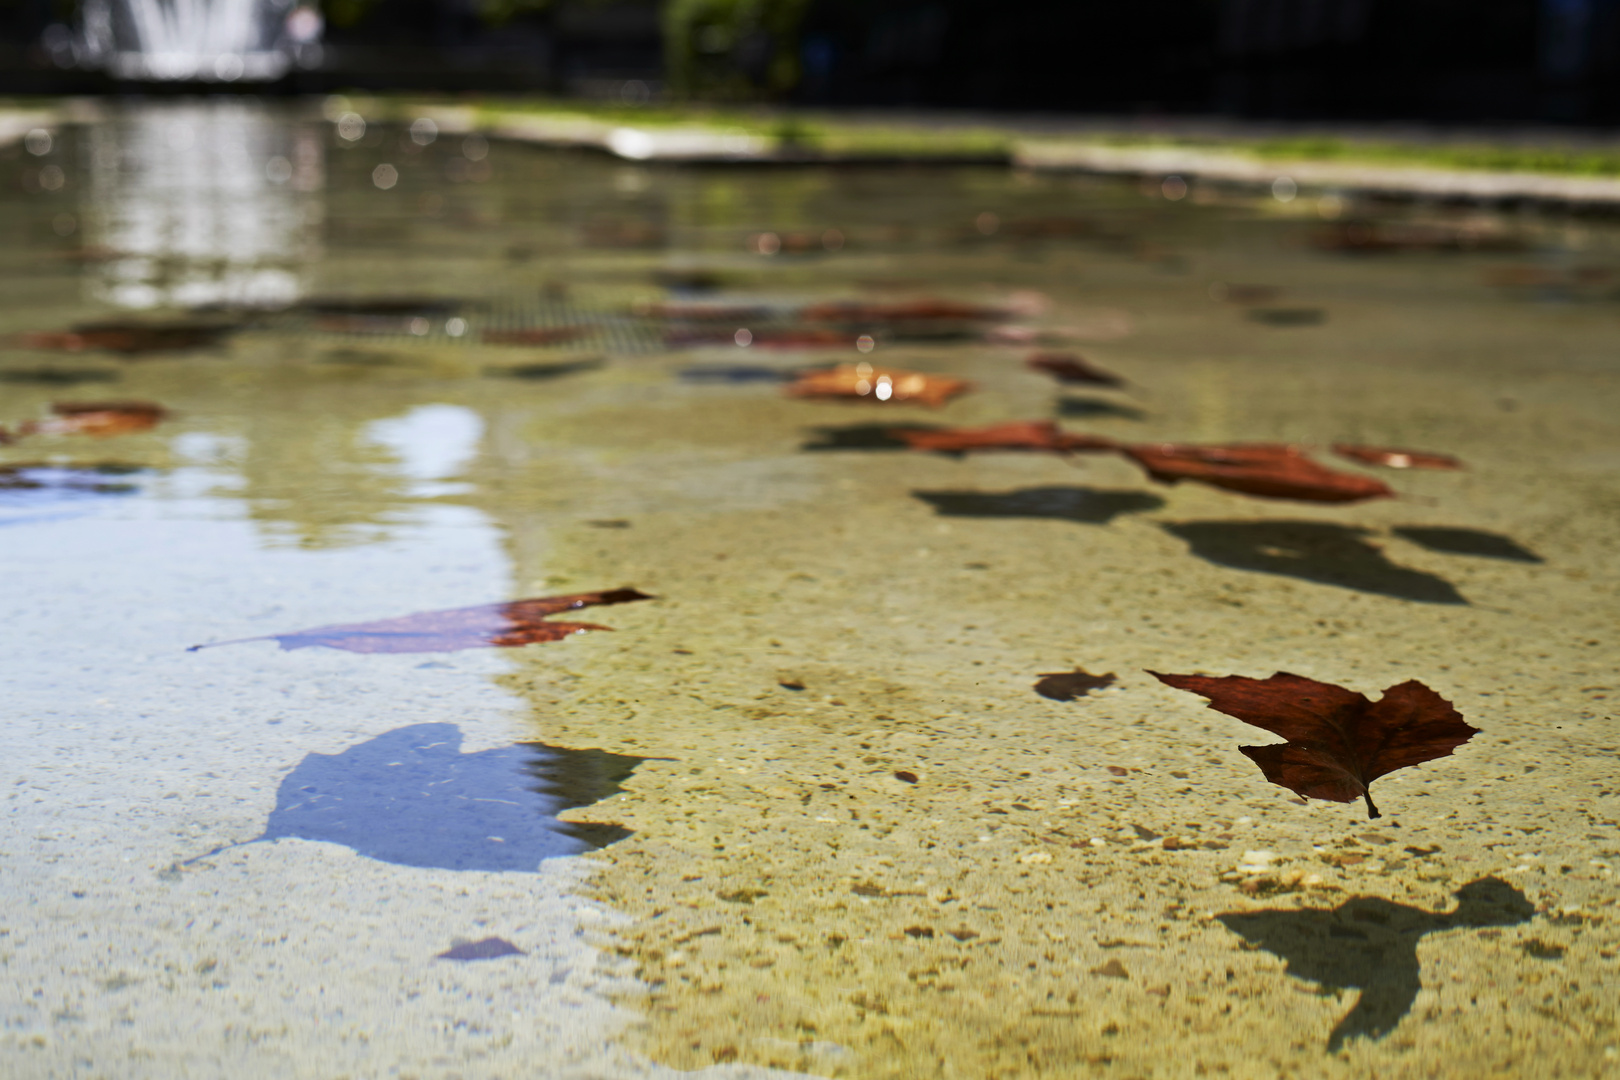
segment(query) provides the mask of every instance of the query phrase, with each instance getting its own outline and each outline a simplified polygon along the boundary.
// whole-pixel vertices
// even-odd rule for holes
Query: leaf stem
[[[1364,789],[1363,798],[1367,807],[1369,819],[1376,819],[1382,816],[1380,812],[1374,804],[1370,796],[1370,790]]]

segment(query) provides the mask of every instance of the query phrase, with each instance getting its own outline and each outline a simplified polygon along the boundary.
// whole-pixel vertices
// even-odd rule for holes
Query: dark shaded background
[[[650,0],[561,0],[493,11],[470,0],[350,0],[347,9],[327,5],[326,63],[290,77],[276,89],[300,93],[338,89],[529,90],[631,99],[643,83],[656,95],[668,85],[670,49],[685,50],[710,77],[688,88],[703,96],[820,105],[1237,116],[1254,118],[1594,124],[1620,120],[1620,0],[810,0],[795,35],[757,22],[705,33],[704,19],[726,19],[727,0],[684,6],[700,13],[674,43],[665,39],[672,5]],[[66,0],[0,0],[0,93],[119,90],[96,73],[61,69],[40,41],[48,26],[72,16]]]

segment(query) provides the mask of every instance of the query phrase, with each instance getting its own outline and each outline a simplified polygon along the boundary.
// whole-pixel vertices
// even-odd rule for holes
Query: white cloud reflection
[[[96,298],[125,308],[286,305],[302,294],[304,268],[315,258],[324,178],[324,148],[318,129],[287,123],[286,118],[251,102],[217,101],[142,106],[89,130],[89,179],[85,212],[87,244],[108,254],[90,283]]]

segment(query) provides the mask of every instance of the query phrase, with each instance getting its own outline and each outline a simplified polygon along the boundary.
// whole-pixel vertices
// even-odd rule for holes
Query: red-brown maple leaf
[[[1458,470],[1464,467],[1460,460],[1450,455],[1404,449],[1335,443],[1332,448],[1334,452],[1342,457],[1362,463],[1403,469],[1410,468],[1450,470]]]
[[[1125,379],[1093,364],[1077,354],[1049,352],[1038,352],[1028,357],[1025,362],[1027,367],[1050,375],[1062,384],[1089,384],[1116,387],[1124,385]]]
[[[1121,451],[1144,468],[1155,481],[1172,484],[1181,480],[1193,480],[1222,488],[1264,497],[1335,503],[1393,496],[1394,492],[1378,479],[1338,472],[1317,464],[1292,445],[1259,443],[1212,446],[1162,443],[1122,446]]]
[[[1370,819],[1382,816],[1370,798],[1370,783],[1390,772],[1448,755],[1477,732],[1450,703],[1415,679],[1387,689],[1377,703],[1349,689],[1287,673],[1277,673],[1267,679],[1150,673],[1165,684],[1206,697],[1211,708],[1286,738],[1285,743],[1238,748],[1257,764],[1269,780],[1304,797],[1346,802],[1364,799]]]
[[[786,394],[793,397],[846,399],[896,403],[913,402],[939,407],[952,397],[972,389],[973,384],[966,380],[902,370],[878,368],[866,363],[838,365],[830,369],[809,370],[798,373],[795,381],[783,389]]]
[[[275,639],[285,651],[321,645],[358,653],[444,652],[479,647],[511,647],[558,640],[578,632],[612,629],[598,624],[543,621],[547,616],[585,607],[654,599],[634,589],[628,588],[600,592],[531,599],[428,612],[357,624],[344,624],[211,644],[218,645]],[[190,651],[211,646],[191,646]]]

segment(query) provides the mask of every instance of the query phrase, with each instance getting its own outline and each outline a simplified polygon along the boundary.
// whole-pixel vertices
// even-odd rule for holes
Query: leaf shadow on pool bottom
[[[909,444],[894,434],[897,430],[914,431],[931,431],[939,429],[939,425],[907,423],[855,423],[857,424],[819,426],[813,429],[814,437],[801,445],[801,450],[813,452],[834,451],[898,451],[911,449]]]
[[[1101,398],[1074,396],[1060,398],[1057,404],[1057,412],[1060,417],[1075,419],[1099,419],[1108,418],[1138,421],[1145,420],[1147,415],[1143,410],[1133,406]]]
[[[1250,943],[1285,960],[1288,975],[1318,983],[1328,992],[1359,988],[1359,999],[1331,1032],[1326,1049],[1336,1053],[1349,1038],[1380,1039],[1390,1034],[1408,1014],[1422,986],[1417,948],[1423,935],[1452,929],[1512,926],[1531,920],[1536,909],[1521,891],[1496,877],[1483,877],[1457,890],[1458,907],[1448,913],[1434,912],[1376,897],[1354,897],[1331,909],[1280,909],[1224,913],[1216,919]]]
[[[1492,532],[1466,528],[1401,526],[1391,530],[1394,534],[1429,550],[1450,554],[1467,555],[1530,563],[1541,563],[1545,560],[1508,537]]]
[[[282,782],[261,840],[296,838],[342,844],[367,857],[406,866],[479,871],[535,871],[543,859],[595,850],[630,835],[618,825],[566,823],[555,818],[560,811],[593,804],[614,794],[644,759],[597,750],[571,750],[526,742],[469,754],[460,753],[462,734],[455,724],[437,723],[398,728],[336,754],[309,754]]]
[[[1465,604],[1469,603],[1445,578],[1392,563],[1379,548],[1365,540],[1368,530],[1334,523],[1301,520],[1259,521],[1225,520],[1161,524],[1167,532],[1187,542],[1194,556],[1225,567],[1274,574],[1422,603]]]
[[[0,383],[48,386],[73,386],[88,382],[98,382],[115,381],[122,376],[117,370],[80,368],[29,368],[21,369],[0,370]]]
[[[989,518],[1040,518],[1106,525],[1119,515],[1156,510],[1164,505],[1164,499],[1150,493],[1128,490],[1107,490],[1078,486],[1041,486],[1004,492],[944,491],[912,491],[913,496],[932,505],[938,515]]]

